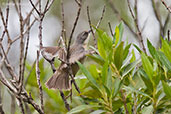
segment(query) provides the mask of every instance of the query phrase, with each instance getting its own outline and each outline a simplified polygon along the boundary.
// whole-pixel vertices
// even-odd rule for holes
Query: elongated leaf
[[[142,114],[152,114],[154,109],[153,110],[153,106],[151,105],[147,107],[144,107],[142,110]]]
[[[118,78],[116,78],[114,82],[114,92],[113,97],[115,97],[118,93],[118,92],[120,89],[122,81]]]
[[[101,65],[103,65],[105,63],[104,59],[100,56],[96,54],[92,54],[94,55],[86,55],[89,57],[97,63]]]
[[[111,89],[112,87],[112,73],[110,68],[109,67],[107,78],[107,85],[106,83],[107,87]]]
[[[130,91],[134,92],[138,94],[140,94],[147,97],[151,99],[151,97],[147,94],[141,91],[135,89],[135,88],[128,86],[124,86],[124,89],[130,92]]]
[[[119,36],[120,36],[119,32],[119,28],[120,27],[116,26],[115,31],[115,36],[116,40],[115,43],[116,46],[119,42]]]
[[[129,47],[130,49],[131,44],[130,44],[126,46],[124,50],[123,57],[123,59],[124,61],[127,57],[129,52]]]
[[[168,41],[165,41],[162,37],[162,50],[167,58],[168,58],[168,59],[171,63],[171,48],[167,42]]]
[[[135,53],[134,50],[134,48],[131,53],[132,53],[132,57],[130,61],[130,62],[134,62],[136,59]]]
[[[78,113],[84,110],[89,109],[94,107],[98,107],[97,106],[91,105],[82,105],[78,106],[69,111],[67,114],[71,114]]]
[[[151,81],[152,82],[153,82],[153,78],[152,80],[153,74],[153,67],[148,58],[144,53],[141,54],[142,64],[144,69],[148,76]]]
[[[92,76],[96,79],[98,78],[99,74],[98,74],[96,65],[92,64],[91,63],[89,70]]]
[[[164,66],[169,70],[171,70],[171,64],[167,57],[162,53],[164,52],[158,51],[157,52],[157,53],[159,61],[161,61],[162,65]]]
[[[87,78],[97,89],[100,89],[98,83],[97,85],[96,81],[87,69],[79,62],[76,63],[79,65],[79,66],[81,70],[85,75]],[[99,91],[100,91],[101,90],[99,90]]]
[[[117,47],[115,52],[114,59],[115,66],[116,66],[118,70],[121,68],[123,61],[123,44],[125,43],[121,42],[118,47]]]
[[[102,69],[102,81],[105,86],[106,84],[107,77],[108,71],[108,61],[106,61]]]
[[[122,40],[123,32],[124,30],[123,23],[121,22],[118,27],[119,27],[119,44]]]
[[[142,53],[141,49],[136,45],[134,43],[133,46],[140,52],[138,53]]]
[[[103,59],[106,59],[106,55],[107,56],[105,51],[105,47],[104,46],[106,45],[104,45],[102,40],[99,36],[98,41],[98,48],[100,55]]]
[[[147,45],[150,53],[153,58],[156,58],[156,50],[149,40],[147,38]]]
[[[142,69],[138,70],[138,72],[142,79],[147,88],[150,92],[150,94],[153,90],[152,86],[153,88],[153,86],[149,78],[146,73],[142,70],[140,70]]]
[[[166,95],[167,96],[168,96],[170,100],[171,98],[171,86],[169,86],[166,82],[162,81],[163,88]]]
[[[134,62],[127,65],[124,69],[122,74],[122,78],[128,74],[133,68],[135,68],[138,63],[140,63],[140,60],[136,60],[138,61],[134,61]]]
[[[91,114],[100,114],[106,112],[105,110],[96,110],[90,113]]]

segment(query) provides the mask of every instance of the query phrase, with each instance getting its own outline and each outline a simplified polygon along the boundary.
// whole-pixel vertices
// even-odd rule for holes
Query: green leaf
[[[95,79],[98,78],[99,74],[98,74],[96,65],[92,64],[91,63],[89,70],[91,74]]]
[[[107,77],[108,69],[108,65],[109,65],[108,61],[106,61],[102,69],[102,81],[105,86],[106,84]]]
[[[119,44],[122,40],[123,32],[124,30],[123,23],[121,22],[118,27],[119,27]]]
[[[90,113],[91,114],[101,114],[107,111],[103,110],[96,110]]]
[[[107,84],[106,84],[108,88],[112,88],[112,73],[110,68],[109,67],[107,78]]]
[[[78,113],[84,110],[96,107],[98,106],[90,105],[81,105],[79,106],[78,106],[69,111],[67,114],[71,114]]]
[[[141,91],[137,90],[134,88],[130,86],[124,86],[124,89],[130,92],[134,92],[141,95],[145,96],[151,99],[151,97],[147,94]]]
[[[106,59],[106,55],[107,57],[104,46],[106,45],[103,45],[103,43],[101,39],[102,38],[98,38],[98,48],[100,55],[103,59]]]
[[[85,91],[80,94],[90,98],[96,98],[94,99],[101,98],[101,93],[96,89],[92,89]],[[97,94],[94,94],[95,93]]]
[[[130,62],[134,62],[136,59],[135,53],[133,48],[132,51],[131,54],[132,52],[132,57],[130,61]]]
[[[129,52],[129,47],[130,49],[131,44],[130,44],[126,46],[124,50],[123,57],[123,59],[124,61],[127,57]]]
[[[171,86],[169,86],[166,82],[162,81],[163,88],[166,95],[167,96],[168,96],[170,100],[171,98]]]
[[[89,57],[97,63],[101,65],[103,65],[105,63],[104,59],[100,56],[96,54],[92,54],[94,55],[86,55]]]
[[[117,47],[115,52],[114,59],[115,66],[116,66],[118,70],[121,68],[123,61],[123,51],[124,53],[123,48],[123,44],[125,43],[121,42],[118,47]]]
[[[142,79],[147,88],[150,92],[150,94],[153,90],[152,86],[153,88],[153,86],[149,78],[145,72],[143,71],[145,70],[140,70],[142,69],[138,70],[138,72]]]
[[[150,53],[153,58],[156,58],[156,50],[149,40],[147,38],[147,45]]]
[[[128,74],[133,68],[135,68],[138,63],[140,63],[140,60],[136,60],[138,61],[135,61],[127,65],[124,69],[122,73],[122,78]]]
[[[116,78],[114,82],[114,92],[113,97],[115,97],[118,93],[119,89],[120,91],[121,83],[122,81],[118,78]]]
[[[141,54],[142,64],[144,69],[148,76],[151,81],[152,83],[153,81],[153,77],[152,79],[153,75],[153,67],[148,58],[144,53]]]
[[[116,46],[119,42],[119,37],[120,39],[119,35],[120,36],[119,32],[119,28],[120,27],[116,26],[115,31],[115,36],[116,40],[115,43]]]
[[[90,82],[98,89],[99,89],[100,92],[100,90],[99,86],[96,82],[96,81],[87,69],[79,62],[76,63],[79,65],[79,66],[81,70],[85,75]]]
[[[158,51],[157,52],[157,53],[159,61],[161,61],[162,65],[164,66],[169,70],[171,70],[171,64],[169,60],[167,58],[163,53],[164,52]]]
[[[153,110],[153,106],[151,104],[150,106],[144,107],[142,110],[142,114],[152,114],[154,109]]]
[[[142,53],[141,49],[136,45],[134,43],[133,46],[140,52],[138,53]]]
[[[162,37],[162,50],[167,58],[168,58],[168,59],[171,63],[171,48],[167,42],[168,41],[165,41]]]

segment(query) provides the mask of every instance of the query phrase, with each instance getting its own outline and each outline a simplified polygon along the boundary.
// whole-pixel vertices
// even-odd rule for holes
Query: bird
[[[42,51],[41,52],[42,56],[49,62],[54,61],[54,60],[56,57],[62,60],[61,63],[52,76],[46,83],[47,88],[50,89],[68,90],[71,90],[71,81],[69,77],[69,67],[67,63],[67,54],[63,48],[58,46],[55,46],[51,47],[40,47]],[[79,34],[78,35],[74,42],[71,46],[69,52],[69,61],[68,59],[69,64],[71,67],[72,72],[73,76],[75,76],[79,69],[77,62],[78,61],[82,63],[83,63],[84,60],[86,56],[89,52],[85,49],[84,44],[84,43],[88,36],[91,31],[91,30],[87,31],[84,31]]]

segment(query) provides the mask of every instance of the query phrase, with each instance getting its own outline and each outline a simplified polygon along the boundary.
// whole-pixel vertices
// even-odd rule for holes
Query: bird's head
[[[84,31],[82,32],[78,35],[76,40],[75,43],[79,44],[83,44],[86,39],[87,39],[88,35],[91,31],[91,30],[87,31]]]

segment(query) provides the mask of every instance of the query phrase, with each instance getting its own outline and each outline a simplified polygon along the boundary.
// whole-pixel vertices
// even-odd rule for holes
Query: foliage
[[[162,45],[160,49],[156,49],[148,39],[147,44],[150,56],[146,54],[140,49],[135,45],[128,44],[127,42],[122,41],[123,29],[122,23],[115,28],[115,33],[113,37],[111,37],[105,32],[97,28],[98,38],[98,50],[94,50],[98,53],[91,55],[87,55],[93,62],[87,65],[87,68],[82,64],[78,62],[81,71],[77,77],[76,76],[76,81],[81,90],[81,95],[85,96],[82,98],[73,88],[73,97],[72,102],[69,102],[71,106],[72,110],[67,113],[58,91],[50,90],[47,89],[44,84],[46,79],[53,73],[49,73],[50,68],[40,67],[41,73],[41,80],[43,85],[43,89],[45,94],[45,109],[46,113],[53,114],[60,114],[64,113],[71,114],[77,113],[88,114],[86,113],[94,114],[115,113],[113,114],[127,113],[131,114],[164,113],[169,113],[171,105],[171,85],[170,81],[171,75],[171,43],[166,40],[162,38]],[[36,82],[35,71],[34,69],[28,80],[28,84],[27,89],[30,89],[30,91],[35,91],[33,87],[37,87]],[[130,51],[132,45],[139,51],[140,58],[137,59],[133,50]],[[44,66],[44,60],[40,61],[40,66]],[[31,66],[27,65],[27,69],[29,70]],[[36,92],[34,92],[33,97],[36,97]],[[65,96],[69,94],[69,92],[65,92]]]

